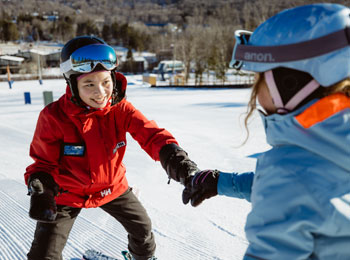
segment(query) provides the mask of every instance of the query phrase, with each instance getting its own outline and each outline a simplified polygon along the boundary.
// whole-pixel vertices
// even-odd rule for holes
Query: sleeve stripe
[[[326,97],[318,101],[305,110],[304,112],[294,117],[304,128],[309,128],[318,123],[345,109],[350,109],[350,98],[345,95],[340,93],[336,93]]]

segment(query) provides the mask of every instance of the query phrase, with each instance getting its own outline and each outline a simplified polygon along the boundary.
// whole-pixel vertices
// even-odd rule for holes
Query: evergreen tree
[[[108,42],[112,39],[112,35],[111,28],[108,24],[104,24],[102,30],[102,38],[107,42]]]
[[[18,40],[19,38],[19,34],[17,28],[17,26],[13,23],[7,20],[3,20],[2,22],[1,20],[1,39],[5,41],[5,42]]]

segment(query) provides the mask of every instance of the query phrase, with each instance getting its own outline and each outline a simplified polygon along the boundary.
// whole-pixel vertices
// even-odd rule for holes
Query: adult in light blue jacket
[[[350,69],[350,9],[344,6],[335,4],[313,4],[286,10],[272,17],[263,23],[252,33],[245,31],[236,31],[236,45],[234,49],[232,65],[237,68],[257,72],[258,77],[253,87],[251,99],[248,106],[248,118],[256,108],[258,101],[262,109],[260,113],[266,132],[267,142],[273,147],[258,158],[255,173],[225,173],[215,170],[207,170],[197,173],[183,192],[183,201],[196,206],[206,199],[218,194],[246,199],[252,203],[252,209],[248,216],[245,229],[249,244],[244,259],[290,259],[294,260],[309,259],[350,259]]]

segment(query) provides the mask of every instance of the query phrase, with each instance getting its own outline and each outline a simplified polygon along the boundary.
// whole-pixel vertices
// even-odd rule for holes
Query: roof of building
[[[23,62],[24,60],[24,58],[20,57],[11,56],[7,55],[2,55],[4,56],[0,56],[0,59],[5,60],[12,61]]]

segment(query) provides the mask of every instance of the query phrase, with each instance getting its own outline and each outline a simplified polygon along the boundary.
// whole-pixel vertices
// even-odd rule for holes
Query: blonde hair
[[[257,97],[260,87],[262,86],[261,81],[264,80],[264,74],[262,73],[258,73],[257,72],[255,81],[252,87],[252,90],[250,98],[248,104],[248,106],[246,114],[244,121],[244,123],[247,135],[242,145],[246,143],[249,137],[249,135],[248,122],[253,113],[257,108]],[[336,93],[342,93],[349,97],[350,97],[350,78],[347,78],[329,87],[325,88],[322,89],[324,89],[319,97],[320,98]]]
[[[257,98],[258,92],[262,84],[261,83],[262,80],[264,80],[264,74],[262,73],[257,73],[255,77],[255,82],[253,83],[252,90],[248,104],[248,106],[246,114],[244,121],[244,123],[246,131],[247,134],[245,139],[242,144],[243,145],[247,142],[249,138],[249,134],[248,123],[249,119],[252,115],[255,110],[256,110],[257,104]]]

